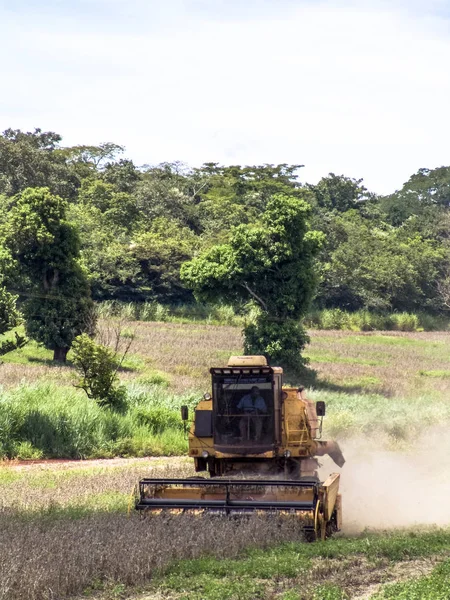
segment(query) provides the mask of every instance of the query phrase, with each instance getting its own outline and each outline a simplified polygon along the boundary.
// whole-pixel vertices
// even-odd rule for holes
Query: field
[[[311,370],[304,374],[286,374],[289,384],[306,383],[311,398],[327,401],[324,437],[338,438],[348,462],[342,470],[345,530],[337,539],[315,544],[304,544],[299,530],[286,521],[270,522],[258,517],[245,523],[206,521],[195,518],[141,520],[126,513],[134,483],[143,475],[185,476],[193,473],[190,463],[184,456],[137,458],[131,456],[183,454],[186,446],[177,410],[183,402],[192,405],[209,386],[208,369],[213,364],[223,364],[231,353],[241,353],[241,336],[238,328],[212,325],[149,322],[128,324],[137,334],[121,377],[128,387],[130,399],[126,415],[105,416],[73,386],[73,367],[53,367],[45,350],[32,346],[8,356],[0,367],[1,394],[0,447],[4,457],[35,458],[99,458],[120,455],[130,458],[40,464],[4,462],[0,470],[0,599],[5,600],[78,597],[151,599],[324,600],[375,598],[430,599],[449,598],[450,580],[450,518],[449,495],[450,443],[446,440],[450,414],[447,398],[450,387],[450,333],[433,333],[314,331],[308,351]],[[322,470],[325,475],[338,468],[324,460]]]

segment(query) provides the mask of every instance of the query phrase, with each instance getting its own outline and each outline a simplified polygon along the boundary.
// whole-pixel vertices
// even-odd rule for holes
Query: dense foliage
[[[26,299],[23,307],[27,334],[33,339],[41,343],[47,348],[54,350],[54,358],[64,361],[75,337],[91,328],[92,303],[87,278],[79,262],[79,239],[76,226],[66,220],[67,202],[58,196],[52,194],[47,187],[41,188],[27,188],[12,198],[10,208],[5,226],[5,243],[17,263],[21,277],[26,285]]]
[[[320,248],[323,238],[320,233],[308,229],[307,217],[310,213],[310,205],[302,199],[277,193],[270,198],[257,223],[242,224],[234,228],[228,243],[213,246],[198,257],[183,265],[181,275],[200,300],[209,301],[219,299],[234,303],[245,302],[255,304],[260,310],[253,322],[244,327],[244,349],[247,354],[262,354],[276,361],[293,366],[298,366],[301,351],[307,339],[300,322],[309,309],[317,279],[314,259]]]
[[[53,260],[71,261],[71,276],[61,283],[65,297],[74,296],[70,312],[83,312],[86,307],[80,307],[89,283],[94,300],[146,301],[172,305],[194,301],[192,288],[199,288],[190,277],[180,278],[181,265],[199,257],[214,257],[239,244],[253,256],[241,259],[248,273],[257,258],[256,275],[265,261],[285,260],[277,255],[276,218],[293,203],[306,201],[310,206],[307,228],[324,234],[324,241],[312,268],[301,247],[306,230],[290,231],[291,243],[302,255],[297,270],[293,259],[288,279],[297,281],[297,293],[313,296],[313,279],[319,282],[314,299],[315,308],[357,310],[440,313],[450,309],[450,266],[450,167],[418,170],[399,190],[382,198],[366,189],[361,180],[334,174],[325,175],[315,186],[298,181],[301,165],[221,166],[213,162],[194,169],[178,163],[139,167],[123,156],[123,147],[110,143],[92,146],[63,147],[61,137],[54,132],[7,130],[0,137],[0,270],[4,271],[5,248],[11,248],[10,258],[29,270],[14,269],[3,285],[7,293],[17,293],[22,301],[29,292],[31,275]],[[27,311],[37,316],[49,311],[65,314],[65,306],[45,307],[39,299]],[[52,230],[51,217],[40,209],[28,214],[31,201],[58,213],[58,232]],[[28,333],[49,346],[50,341],[28,317]],[[258,347],[261,328],[272,326],[262,322],[259,331],[247,336],[249,348]],[[61,252],[58,259],[47,256],[49,235]],[[278,302],[283,303],[287,281],[274,275],[272,285],[283,283]],[[286,316],[278,304],[269,309],[273,317]],[[50,275],[41,274],[41,289],[53,280]],[[220,256],[221,264],[228,265],[229,257]],[[239,306],[244,307],[244,297],[239,295]],[[302,272],[301,263],[310,265]],[[72,333],[80,333],[77,325]]]

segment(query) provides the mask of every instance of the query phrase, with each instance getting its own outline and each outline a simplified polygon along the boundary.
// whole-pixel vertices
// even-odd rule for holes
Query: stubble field
[[[193,474],[189,460],[182,457],[25,465],[5,462],[0,469],[0,598],[5,600],[77,597],[154,599],[158,598],[227,599],[337,600],[347,598],[379,598],[430,599],[447,598],[450,587],[450,523],[449,494],[450,444],[446,441],[450,412],[447,398],[450,387],[450,336],[446,333],[362,333],[314,331],[307,352],[312,370],[304,376],[287,374],[287,383],[308,385],[310,398],[327,400],[325,435],[339,440],[348,461],[342,470],[345,530],[341,536],[325,543],[303,544],[301,532],[284,522],[268,522],[259,518],[242,523],[187,518],[142,520],[126,513],[132,489],[139,477],[155,475],[182,476]],[[120,375],[125,383],[152,397],[170,396],[174,400],[190,394],[193,400],[209,387],[209,366],[224,364],[229,354],[241,352],[241,338],[238,328],[176,323],[135,323],[136,336],[126,368]],[[72,404],[85,401],[71,386],[74,374],[71,367],[52,367],[44,350],[31,346],[0,366],[1,402],[19,402],[27,389],[29,403],[39,393],[44,404],[52,393],[71,398]],[[338,468],[324,461],[324,475]]]

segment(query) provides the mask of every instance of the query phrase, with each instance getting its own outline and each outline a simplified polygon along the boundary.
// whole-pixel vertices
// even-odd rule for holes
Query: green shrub
[[[72,361],[81,376],[77,386],[86,392],[87,397],[94,400],[102,407],[106,407],[121,411],[125,409],[126,389],[119,384],[117,373],[121,360],[111,349],[97,343],[85,333],[75,339],[72,346]]]
[[[145,302],[145,303],[141,305],[140,310],[138,314],[138,319],[142,321],[154,321],[155,319],[156,305],[155,303]]]
[[[419,319],[416,314],[404,313],[396,313],[391,316],[394,322],[394,329],[401,331],[417,331],[419,328]]]
[[[234,325],[236,322],[236,316],[235,311],[233,307],[229,305],[220,305],[215,309],[214,314],[216,320],[226,325]]]
[[[157,304],[156,306],[155,313],[155,321],[157,321],[164,322],[168,320],[169,316],[169,309],[161,304]]]
[[[319,311],[314,311],[306,318],[304,322],[307,327],[315,329],[328,329],[362,331],[380,331],[387,330],[410,331],[420,331],[447,330],[449,323],[448,318],[423,313],[419,315],[408,313],[393,313],[387,314],[377,313],[366,310],[361,310],[349,313],[337,308],[335,309],[326,309]]]
[[[345,312],[338,308],[336,309],[325,309],[321,312],[320,323],[320,329],[331,330],[335,329],[337,330],[344,329],[348,328],[348,316]]]
[[[313,596],[313,600],[345,600],[350,597],[338,586],[330,583],[324,583],[326,584],[319,585],[316,589]]]

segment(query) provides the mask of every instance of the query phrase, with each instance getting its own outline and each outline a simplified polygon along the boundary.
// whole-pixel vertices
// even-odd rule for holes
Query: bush
[[[401,331],[417,331],[419,328],[419,319],[416,314],[402,313],[394,314],[393,313],[392,317],[394,324],[394,329]]]
[[[93,399],[102,407],[108,407],[120,411],[124,410],[126,394],[125,388],[118,384],[119,380],[117,374],[121,361],[111,349],[97,343],[86,334],[82,334],[75,339],[72,348],[72,361],[81,375],[77,386],[85,391],[88,398]]]
[[[320,328],[328,330],[337,329],[337,330],[349,328],[349,315],[340,309],[338,308],[336,309],[326,309],[322,311],[321,316]]]

